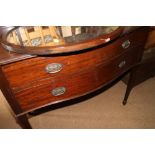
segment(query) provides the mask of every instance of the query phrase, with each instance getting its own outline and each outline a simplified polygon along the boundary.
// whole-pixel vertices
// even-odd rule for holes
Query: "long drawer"
[[[59,78],[63,76],[74,74],[81,71],[86,70],[90,68],[93,68],[99,64],[104,62],[105,63],[114,57],[121,55],[121,54],[126,52],[127,49],[130,49],[138,45],[142,45],[144,43],[145,39],[145,35],[144,31],[140,30],[138,30],[138,31],[127,36],[125,36],[115,41],[111,44],[109,44],[103,47],[98,47],[95,49],[90,50],[86,52],[79,53],[72,55],[61,56],[45,57],[38,57],[25,60],[6,65],[3,68],[3,70],[10,84],[10,85],[15,92],[22,90],[27,87],[40,83],[43,80],[47,78],[55,77]]]
[[[38,84],[31,87],[25,89],[19,92],[15,93],[15,95],[23,111],[26,111],[34,109],[40,107],[45,106],[49,104],[53,104],[62,101],[77,97],[89,93],[110,82],[119,76],[130,68],[138,62],[141,51],[141,46],[129,50],[117,57],[108,61],[107,63],[102,63],[97,65],[93,68],[89,68],[88,70],[77,72],[77,74],[68,76],[61,76],[59,79],[55,77],[56,78],[51,78],[43,81]]]

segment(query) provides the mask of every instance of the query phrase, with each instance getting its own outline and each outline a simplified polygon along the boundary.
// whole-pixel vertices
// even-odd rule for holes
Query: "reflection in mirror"
[[[93,39],[99,36],[104,34],[108,34],[114,31],[119,27],[115,26],[27,26],[25,27],[19,27],[10,32],[7,37],[7,42],[17,45],[28,46],[40,46],[38,47],[46,46],[50,46],[65,45],[71,43],[78,43],[89,40],[89,39]]]

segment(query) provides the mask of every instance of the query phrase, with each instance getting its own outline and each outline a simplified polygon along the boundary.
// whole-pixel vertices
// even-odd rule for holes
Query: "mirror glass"
[[[11,31],[10,32],[7,36],[7,42],[17,45],[25,46],[29,46],[33,47],[38,46],[38,47],[49,46],[56,46],[69,44],[78,43],[92,39],[93,39],[101,35],[108,34],[114,31],[119,27],[117,26],[24,26],[22,27],[18,27]]]

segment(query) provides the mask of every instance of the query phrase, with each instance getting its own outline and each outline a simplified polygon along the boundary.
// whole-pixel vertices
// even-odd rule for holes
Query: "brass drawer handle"
[[[61,63],[50,63],[52,64],[48,64],[45,69],[47,73],[53,74],[54,73],[60,72],[62,70],[63,66]]]
[[[127,40],[123,42],[122,45],[123,48],[126,49],[130,46],[130,42],[131,41]]]
[[[53,96],[58,96],[62,95],[66,92],[66,88],[64,87],[58,87],[54,89],[51,91],[51,92]]]
[[[118,66],[120,67],[118,68],[122,68],[126,63],[125,59],[124,61],[120,62]]]

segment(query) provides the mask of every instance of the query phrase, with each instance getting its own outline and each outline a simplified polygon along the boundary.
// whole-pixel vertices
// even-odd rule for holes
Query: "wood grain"
[[[137,63],[138,57],[138,52],[141,52],[141,47],[139,46],[137,47],[129,50],[124,53],[116,58],[106,63],[99,64],[95,67],[93,68],[89,68],[87,71],[77,72],[77,74],[64,77],[63,76],[58,79],[56,78],[51,78],[43,81],[39,83],[39,84],[16,93],[15,95],[20,104],[21,108],[22,106],[23,111],[26,111],[34,109],[45,105],[48,103],[52,104],[66,100],[80,96],[81,96],[97,89],[101,86],[104,85],[113,79],[115,79],[130,68]],[[51,91],[58,87],[65,87],[67,91],[63,95],[57,96],[56,97],[51,94]],[[119,65],[122,61],[126,62],[124,66],[120,68]]]
[[[155,46],[155,27],[153,28],[151,28],[149,33],[148,36],[145,46],[145,49],[147,49],[151,48]]]
[[[95,91],[109,84],[127,71],[131,69],[139,63],[142,57],[143,52],[143,48],[147,35],[148,27],[143,27],[135,30],[131,33],[128,33],[122,36],[118,35],[118,32],[113,33],[112,37],[112,41],[106,43],[100,40],[103,36],[100,37],[89,42],[80,43],[73,46],[69,46],[61,48],[57,47],[59,55],[52,54],[47,56],[41,56],[20,54],[16,54],[12,52],[8,52],[0,46],[0,86],[4,95],[8,101],[16,116],[21,127],[26,128],[31,128],[26,115],[27,113],[36,109],[61,102],[79,97]],[[45,68],[49,63],[63,63],[63,68],[60,72],[53,74],[46,73]],[[58,96],[54,96],[51,92],[54,88],[55,89],[59,87],[66,87],[66,92]],[[127,49],[122,49],[122,43],[127,40],[129,40],[131,44]],[[43,48],[38,48],[39,52],[49,54],[49,51],[43,51]],[[63,48],[67,48],[67,50],[71,50],[71,53],[67,53]],[[82,48],[88,48],[85,50],[81,51]]]
[[[145,39],[145,34],[143,33],[138,32],[122,38],[118,40],[107,46],[100,47],[84,52],[78,54],[62,56],[44,57],[38,57],[29,59],[6,65],[2,68],[11,86],[14,90],[15,92],[34,85],[40,81],[46,78],[52,78],[50,77],[60,78],[60,76],[65,76],[69,74],[74,74],[82,70],[86,70],[89,68],[93,68],[97,65],[101,63],[105,63],[114,57],[118,55],[120,55],[126,51],[127,50],[122,48],[122,43],[127,40],[130,40],[131,44],[129,48],[127,49],[130,49],[138,45],[142,45]],[[46,66],[51,63],[60,63],[63,65],[63,69],[59,72],[54,74],[50,74],[45,71]]]

